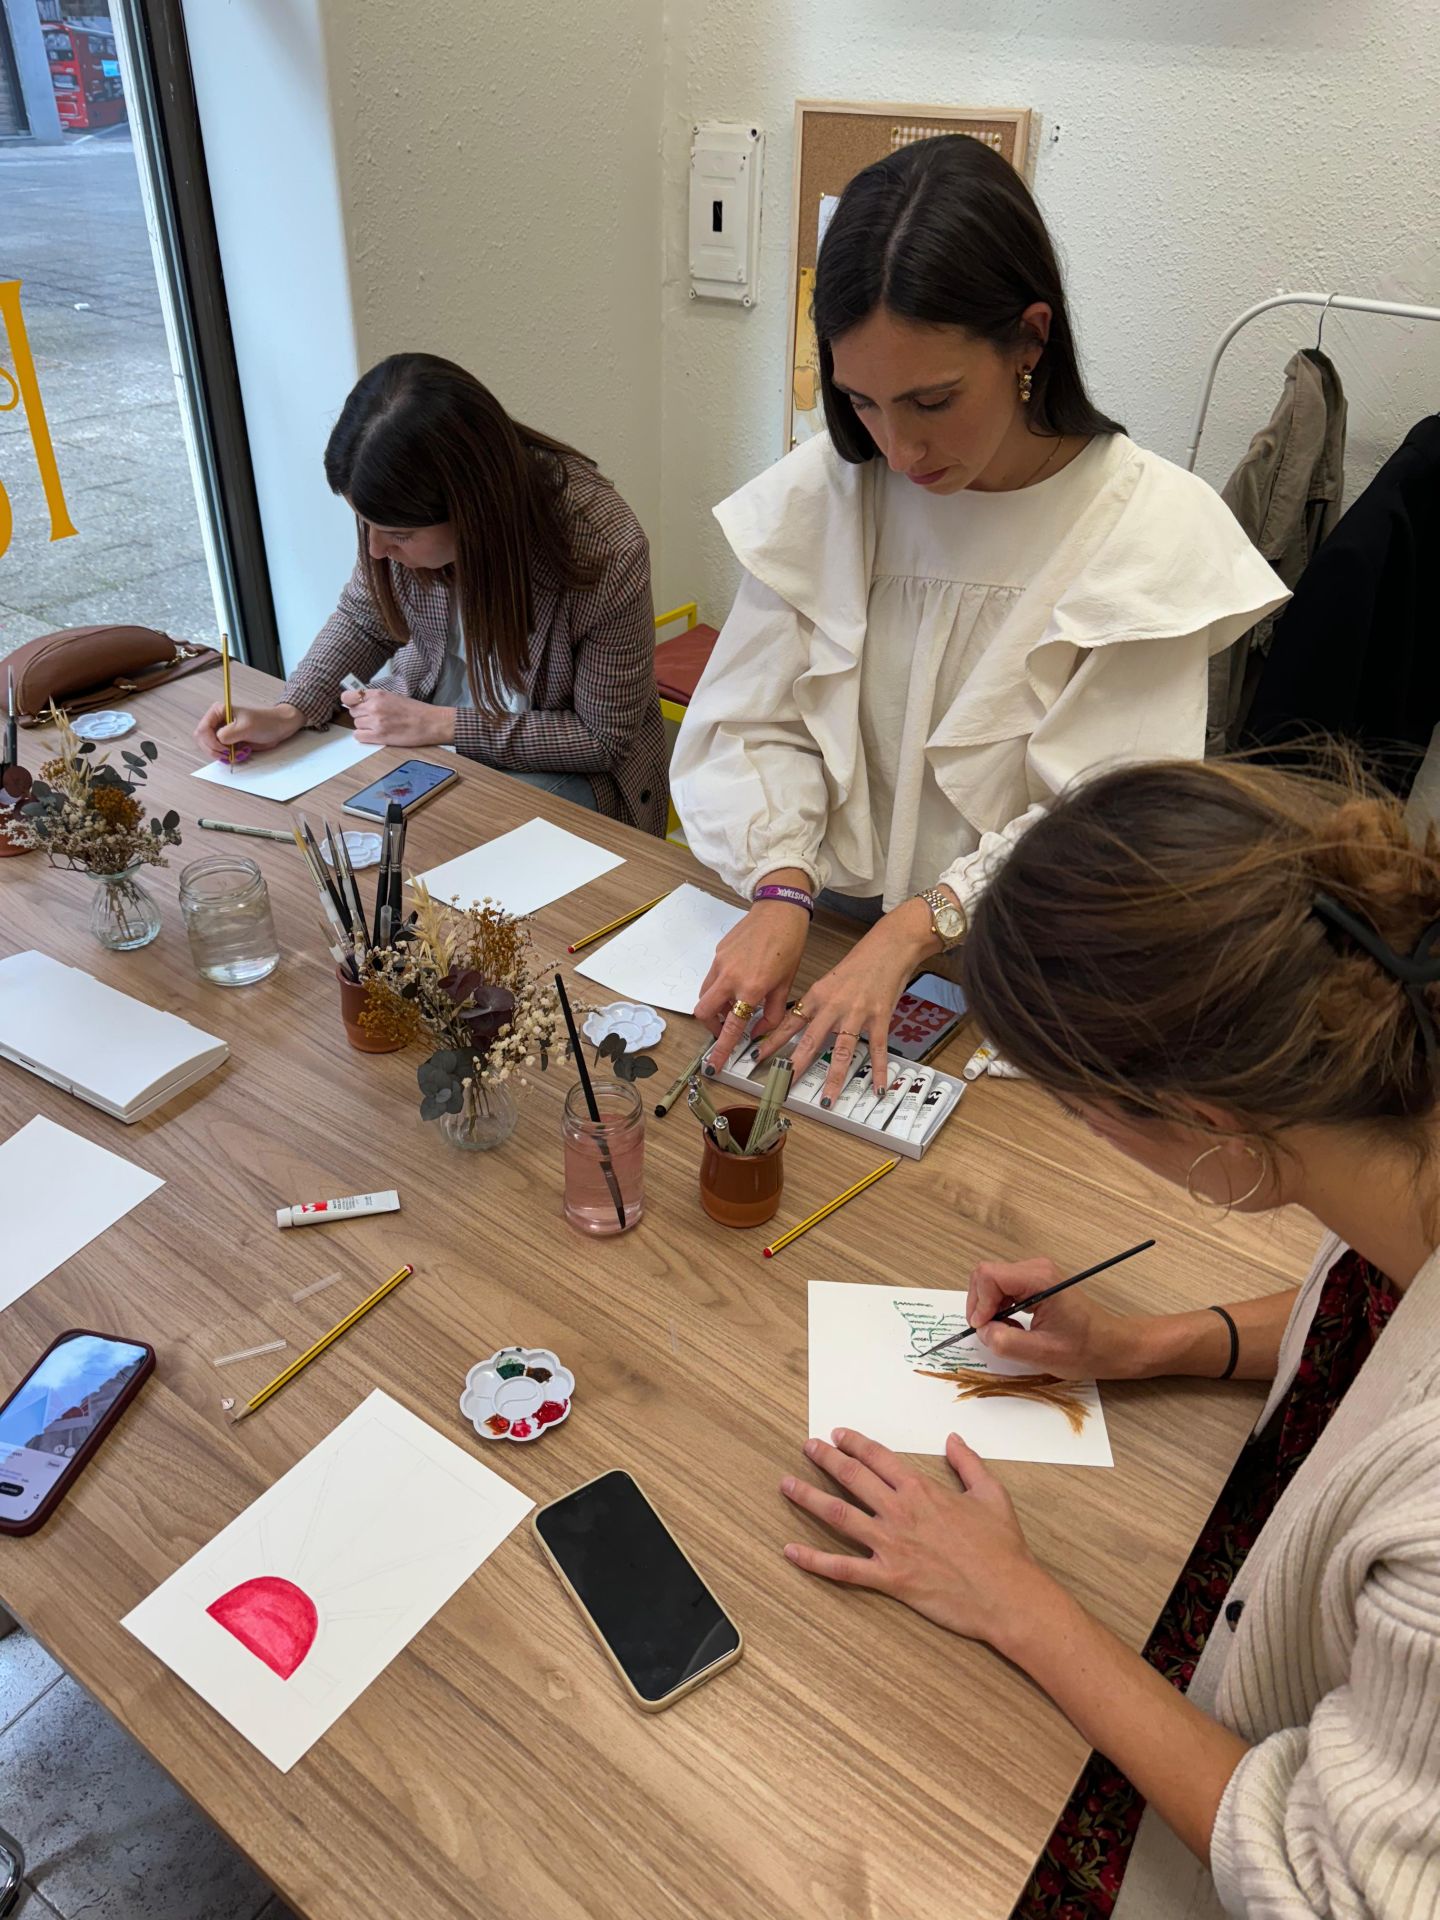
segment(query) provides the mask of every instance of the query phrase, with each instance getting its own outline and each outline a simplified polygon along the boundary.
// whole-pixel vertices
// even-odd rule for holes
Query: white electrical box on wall
[[[694,126],[690,174],[689,259],[692,298],[720,299],[751,306],[755,299],[760,220],[764,134],[759,128],[743,123],[712,123]]]

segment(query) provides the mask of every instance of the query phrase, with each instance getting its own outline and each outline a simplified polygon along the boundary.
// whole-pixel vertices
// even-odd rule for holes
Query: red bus
[[[127,119],[114,35],[69,23],[45,26],[44,36],[59,117],[65,128],[80,131],[106,127]]]

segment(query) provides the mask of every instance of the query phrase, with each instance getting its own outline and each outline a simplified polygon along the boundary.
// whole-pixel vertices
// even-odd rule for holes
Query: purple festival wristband
[[[799,888],[783,885],[765,885],[756,889],[752,896],[752,904],[770,900],[776,900],[801,907],[813,918],[815,900],[812,895]]]

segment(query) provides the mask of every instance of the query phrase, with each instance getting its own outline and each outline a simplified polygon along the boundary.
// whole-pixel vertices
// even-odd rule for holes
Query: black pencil
[[[1152,1247],[1156,1241],[1151,1238],[1109,1258],[1021,1301],[1013,1303],[1009,1308],[995,1315],[989,1325],[999,1321],[1012,1322],[1018,1312],[1031,1310],[1036,1305]],[[919,1358],[927,1358],[966,1339],[978,1330],[973,1326],[968,1326],[960,1332],[947,1338],[922,1354]]]

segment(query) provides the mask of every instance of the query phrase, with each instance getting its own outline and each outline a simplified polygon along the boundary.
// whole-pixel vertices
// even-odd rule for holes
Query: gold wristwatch
[[[942,944],[942,952],[947,954],[955,950],[962,942],[968,930],[968,921],[965,910],[937,887],[919,892],[918,896],[930,909],[932,930]]]

